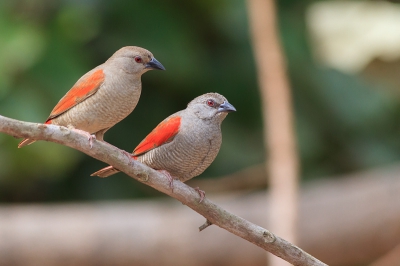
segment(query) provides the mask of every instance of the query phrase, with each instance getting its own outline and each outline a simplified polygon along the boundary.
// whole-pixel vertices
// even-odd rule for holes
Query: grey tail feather
[[[31,144],[35,142],[36,142],[36,140],[30,139],[25,139],[23,140],[19,143],[18,148],[22,148],[23,147]]]
[[[107,166],[109,167],[106,167],[90,175],[93,176],[97,176],[102,177],[104,178],[117,173],[120,172],[120,171],[112,166]]]

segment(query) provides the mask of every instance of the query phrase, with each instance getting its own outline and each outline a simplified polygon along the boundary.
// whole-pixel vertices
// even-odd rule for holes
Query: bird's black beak
[[[219,106],[218,111],[219,112],[227,112],[227,113],[236,111],[235,107],[233,105],[226,101],[225,101]]]
[[[150,69],[166,70],[165,69],[165,68],[159,61],[154,58],[153,58],[146,64],[145,68]]]

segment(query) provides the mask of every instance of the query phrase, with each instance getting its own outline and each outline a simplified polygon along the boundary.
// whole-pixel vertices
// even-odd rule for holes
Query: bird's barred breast
[[[138,160],[155,169],[160,170],[167,170],[173,177],[178,178],[183,182],[201,174],[213,161],[218,154],[222,141],[222,135],[219,127],[213,127],[201,125],[201,122],[184,126],[181,130],[181,132],[176,135],[173,141],[156,148],[139,157]]]

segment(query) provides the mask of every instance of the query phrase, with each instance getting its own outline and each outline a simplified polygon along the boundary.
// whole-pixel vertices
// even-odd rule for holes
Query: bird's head
[[[120,49],[113,54],[106,62],[114,65],[119,68],[128,73],[135,74],[142,74],[149,70],[156,69],[161,70],[165,70],[164,66],[157,60],[156,60],[151,52],[143,48],[134,46],[127,46]]]
[[[235,107],[229,103],[225,97],[217,93],[208,93],[200,96],[191,101],[188,105],[187,109],[192,110],[199,118],[204,119],[215,119],[222,122],[229,112],[232,112],[236,111]]]

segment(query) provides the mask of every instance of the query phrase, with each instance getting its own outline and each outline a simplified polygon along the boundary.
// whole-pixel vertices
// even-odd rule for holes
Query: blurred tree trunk
[[[286,72],[285,61],[280,44],[276,22],[276,12],[273,0],[247,0],[248,10],[255,60],[257,65],[258,77],[262,100],[264,123],[264,141],[267,158],[266,169],[269,177],[270,191],[270,211],[268,215],[269,223],[269,230],[293,243],[297,242],[296,230],[297,216],[298,163],[295,136],[293,128],[293,115],[290,91]],[[270,254],[268,262],[272,266],[289,264]]]

